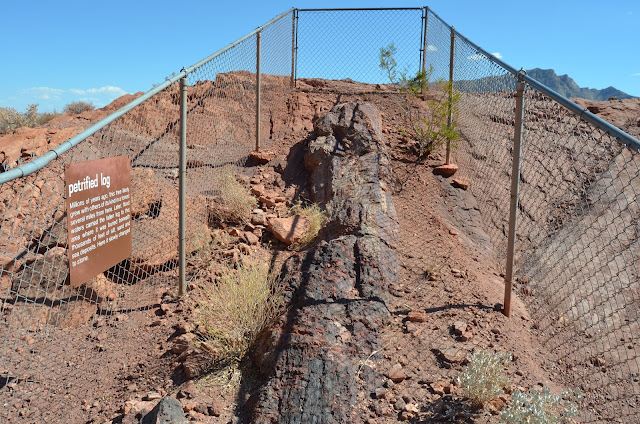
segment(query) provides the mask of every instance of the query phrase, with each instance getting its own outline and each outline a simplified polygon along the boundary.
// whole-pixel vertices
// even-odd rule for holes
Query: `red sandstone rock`
[[[306,233],[309,226],[309,222],[308,218],[298,215],[286,218],[274,218],[269,220],[267,227],[272,233],[276,239],[290,245],[300,240]]]
[[[455,164],[445,164],[447,165],[442,165],[437,167],[433,169],[433,173],[437,175],[441,175],[445,177],[449,177],[453,175],[457,172],[458,168],[459,167]]]

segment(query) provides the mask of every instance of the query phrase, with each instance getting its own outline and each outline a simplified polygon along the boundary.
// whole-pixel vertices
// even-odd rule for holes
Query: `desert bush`
[[[510,353],[491,353],[484,351],[476,351],[469,357],[469,362],[465,367],[458,379],[465,396],[470,399],[475,407],[482,407],[488,402],[498,397],[510,383],[508,376],[506,376],[505,371],[512,359]]]
[[[68,104],[64,106],[63,112],[70,114],[79,114],[86,111],[90,111],[96,109],[92,102],[76,101]]]
[[[256,343],[261,333],[270,327],[281,314],[282,299],[274,277],[269,271],[268,263],[241,264],[237,269],[227,269],[213,282],[204,286],[204,295],[199,301],[199,341],[214,355],[215,359],[224,363],[238,364]]]
[[[41,114],[38,113],[38,104],[30,104],[23,113],[18,112],[15,108],[0,108],[0,134],[15,133],[17,129],[24,127],[36,127],[45,123],[57,115],[49,113]]]
[[[305,236],[293,245],[292,246],[293,249],[297,249],[305,247],[315,239],[322,228],[328,220],[326,213],[322,210],[318,204],[314,203],[304,205],[301,201],[293,203],[289,210],[289,216],[298,215],[303,216],[309,219],[309,227]]]
[[[575,417],[578,413],[577,401],[581,398],[579,394],[575,393],[565,392],[560,396],[553,395],[548,387],[544,387],[541,392],[531,389],[527,395],[516,389],[512,395],[509,407],[502,412],[501,417],[501,422],[505,423],[522,424],[549,424],[564,423],[568,422],[570,418]]]
[[[399,128],[401,132],[413,140],[409,147],[410,151],[420,160],[424,159],[435,150],[448,142],[451,147],[459,137],[456,127],[457,106],[460,100],[460,94],[455,91],[451,82],[437,81],[433,84],[429,82],[433,69],[432,67],[427,71],[420,71],[410,78],[406,73],[398,72],[395,57],[396,49],[393,43],[385,47],[380,48],[379,57],[379,65],[385,73],[390,83],[398,85],[402,99],[398,104],[406,116],[409,126]],[[427,108],[420,107],[418,100],[422,98],[422,93],[429,89],[434,90],[435,98],[427,100]],[[451,110],[452,119],[449,123],[449,114]]]
[[[242,223],[247,221],[250,217],[251,212],[256,206],[256,200],[247,187],[238,181],[236,175],[231,167],[226,167],[214,176],[212,180],[218,195],[215,201],[209,205],[209,212],[211,221],[223,222]]]

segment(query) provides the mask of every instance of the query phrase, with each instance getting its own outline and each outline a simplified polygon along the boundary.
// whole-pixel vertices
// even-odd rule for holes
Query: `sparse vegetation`
[[[512,359],[510,353],[491,353],[481,350],[473,353],[470,357],[469,362],[465,367],[458,379],[465,396],[470,399],[475,407],[482,407],[488,402],[498,397],[511,382],[505,372]]]
[[[70,114],[79,114],[86,111],[90,111],[96,109],[92,102],[76,101],[68,104],[64,106],[63,112]]]
[[[423,160],[436,149],[448,143],[452,146],[459,137],[456,127],[457,106],[461,95],[455,90],[450,82],[438,81],[434,83],[429,82],[433,69],[417,72],[415,76],[408,77],[406,73],[398,72],[395,57],[396,49],[393,43],[385,47],[380,48],[379,59],[379,65],[391,83],[399,87],[402,98],[400,105],[408,120],[408,127],[399,127],[401,132],[412,139],[409,149],[419,160]],[[433,88],[435,97],[427,101],[427,108],[422,107],[418,102],[424,92]],[[450,110],[452,119],[449,123],[449,116]]]
[[[322,228],[327,222],[328,218],[325,212],[320,209],[319,205],[315,203],[304,205],[302,202],[298,201],[289,208],[289,215],[298,215],[303,216],[309,219],[309,227],[304,237],[292,246],[292,248],[297,249],[307,246],[310,243],[315,239]]]
[[[44,124],[57,116],[57,113],[38,113],[38,104],[30,104],[23,113],[19,112],[14,108],[10,108],[0,107],[0,134],[8,134],[15,133],[20,128],[26,127],[33,128]]]
[[[237,269],[227,269],[214,281],[204,286],[204,295],[198,302],[200,311],[199,320],[199,343],[220,362],[237,365],[255,344],[261,333],[271,326],[281,313],[282,302],[274,277],[269,271],[269,264],[263,263],[240,264]]]
[[[256,200],[247,187],[244,186],[237,178],[235,173],[231,167],[224,167],[213,179],[213,183],[217,190],[218,195],[214,202],[209,205],[209,213],[211,221],[221,222],[242,223],[248,221],[251,211],[256,207]]]
[[[511,400],[510,406],[501,413],[501,422],[505,423],[522,424],[548,424],[565,423],[578,414],[577,401],[581,398],[579,394],[566,392],[559,396],[553,395],[548,387],[544,387],[541,392],[531,389],[527,395],[517,390],[513,392]]]

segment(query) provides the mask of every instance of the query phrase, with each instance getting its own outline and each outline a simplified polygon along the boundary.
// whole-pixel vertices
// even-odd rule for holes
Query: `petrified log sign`
[[[316,138],[309,143],[304,163],[311,174],[311,192],[315,200],[326,205],[331,220],[324,232],[324,241],[310,251],[291,257],[285,265],[283,272],[287,286],[287,299],[291,306],[287,321],[275,332],[276,354],[262,357],[263,365],[272,369],[272,376],[262,389],[250,421],[261,423],[355,423],[361,421],[360,402],[373,391],[382,378],[371,365],[375,362],[382,347],[377,335],[390,317],[385,301],[390,283],[397,280],[397,264],[394,249],[398,227],[389,189],[391,170],[381,131],[381,117],[374,105],[347,102],[336,106],[316,124]]]

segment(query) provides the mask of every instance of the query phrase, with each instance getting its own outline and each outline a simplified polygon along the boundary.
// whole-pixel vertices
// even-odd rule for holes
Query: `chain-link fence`
[[[252,34],[145,94],[146,99],[85,139],[30,175],[3,183],[0,189],[2,288],[0,338],[0,420],[32,422],[87,422],[114,411],[103,410],[102,405],[114,403],[114,396],[129,384],[138,384],[137,390],[154,390],[172,375],[159,375],[144,379],[147,369],[166,361],[157,345],[176,331],[162,322],[166,304],[173,302],[178,289],[180,136],[181,93],[179,78],[187,74],[185,213],[187,279],[191,279],[190,255],[210,241],[210,208],[217,200],[223,175],[232,171],[235,175],[251,172],[243,166],[256,144],[257,37],[261,36],[262,70],[262,110],[260,146],[265,148],[277,135],[278,126],[268,133],[271,111],[283,107],[282,100],[291,89],[293,11],[288,12]],[[132,253],[128,258],[79,287],[70,286],[64,168],[72,163],[124,155],[131,159],[131,183]],[[141,316],[157,315],[158,321],[150,327]]]
[[[640,389],[638,385],[638,282],[635,262],[638,253],[637,204],[638,167],[637,140],[604,123],[588,119],[589,112],[550,92],[534,80],[505,66],[445,24],[435,15],[430,15],[429,25],[432,19],[449,34],[454,33],[454,88],[461,93],[456,121],[461,138],[454,156],[476,199],[493,246],[500,260],[508,259],[509,216],[515,146],[513,142],[518,124],[515,87],[518,79],[524,79],[522,131],[517,212],[513,274],[513,288],[528,306],[537,335],[552,355],[550,372],[567,387],[580,389],[584,395],[580,417],[582,422],[636,422]]]
[[[100,403],[109,403],[128,381],[154,389],[140,368],[120,360],[126,354],[142,365],[161,360],[151,347],[174,331],[159,319],[151,328],[142,328],[136,314],[151,313],[161,316],[176,294],[181,268],[193,280],[190,256],[210,240],[211,207],[218,201],[225,173],[251,175],[245,164],[250,150],[266,148],[297,131],[309,131],[304,114],[319,116],[327,103],[359,99],[374,102],[386,110],[384,133],[409,144],[405,126],[410,107],[396,96],[419,70],[430,76],[422,99],[441,101],[456,92],[451,119],[460,137],[453,148],[452,161],[459,165],[456,186],[470,187],[468,191],[434,187],[421,182],[426,168],[393,151],[395,205],[400,226],[400,280],[392,295],[414,290],[432,312],[464,317],[462,306],[483,309],[487,299],[469,300],[459,293],[459,279],[470,277],[458,255],[451,221],[484,253],[493,251],[500,264],[512,256],[508,253],[515,129],[523,124],[517,232],[515,242],[514,290],[528,303],[537,334],[552,356],[553,372],[566,387],[580,387],[584,393],[581,419],[586,422],[635,422],[639,396],[638,327],[637,217],[638,154],[622,143],[630,140],[569,106],[567,102],[467,40],[427,8],[328,10],[294,9],[160,85],[115,114],[72,147],[55,154],[48,164],[18,179],[5,178],[0,188],[0,260],[2,265],[0,323],[0,416],[6,421],[50,422],[51,417],[69,416],[69,422],[85,422],[101,415]],[[73,162],[127,155],[131,163],[132,255],[80,287],[70,287],[64,169]],[[461,349],[448,328],[440,328],[435,351],[458,355]],[[380,67],[380,51],[392,45],[398,78],[390,82],[388,70]],[[180,176],[184,175],[185,260],[180,258]],[[527,82],[523,94],[524,119],[517,119],[517,80]],[[314,105],[304,104],[300,93],[324,93],[331,96]],[[186,137],[181,137],[181,106],[186,112]],[[425,219],[431,222],[434,234],[421,233]],[[109,380],[104,376],[113,375],[113,388],[95,387]],[[181,142],[185,142],[183,170],[180,163]],[[452,81],[452,92],[437,81]],[[181,80],[186,89],[186,103],[182,102]],[[418,343],[419,337],[411,337],[406,343]],[[437,218],[448,213],[450,221]]]

